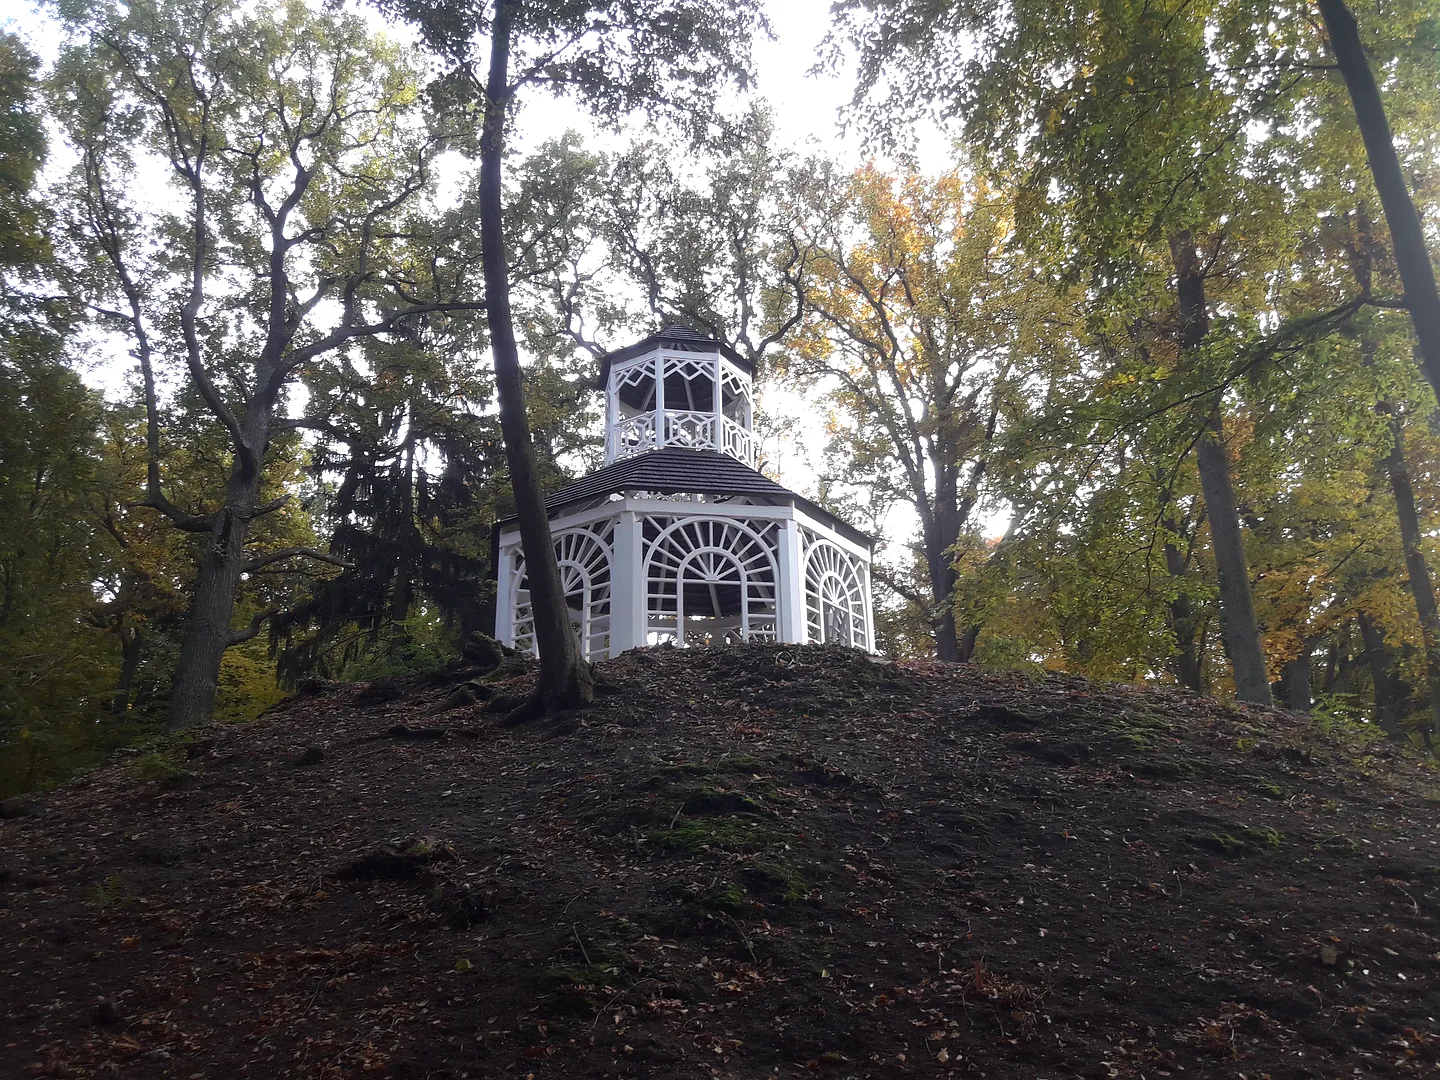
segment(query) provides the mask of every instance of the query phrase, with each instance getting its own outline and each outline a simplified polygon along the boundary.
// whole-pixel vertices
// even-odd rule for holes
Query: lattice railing
[[[752,468],[756,468],[756,442],[753,432],[727,417],[721,417],[722,443],[717,449],[743,462]]]
[[[613,457],[618,458],[653,448],[657,445],[655,415],[652,411],[622,421],[615,426],[613,436],[614,440]]]
[[[718,417],[713,412],[680,410],[665,410],[663,439],[657,437],[656,413],[648,412],[620,421],[612,430],[612,460],[649,450],[659,446],[676,446],[717,451],[733,457],[752,467],[756,467],[757,445],[754,434],[741,424],[727,417]],[[720,437],[716,438],[717,426]]]
[[[665,410],[665,444],[700,449],[717,449],[714,437],[714,414],[710,412]]]

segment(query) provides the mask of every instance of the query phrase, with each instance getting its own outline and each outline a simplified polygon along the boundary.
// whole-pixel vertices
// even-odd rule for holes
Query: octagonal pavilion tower
[[[834,643],[874,651],[870,574],[872,540],[862,532],[761,474],[753,428],[753,368],[744,358],[720,342],[675,325],[602,359],[599,386],[606,394],[605,465],[556,492],[546,501],[560,573],[583,655],[592,660],[616,656],[627,649],[669,641],[679,645],[747,641]],[[516,521],[497,522],[497,639],[522,650],[535,649],[528,585]]]

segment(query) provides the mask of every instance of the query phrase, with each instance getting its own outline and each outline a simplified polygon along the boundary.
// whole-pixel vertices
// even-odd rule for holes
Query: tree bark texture
[[[176,668],[169,706],[168,727],[173,731],[208,721],[213,713],[223,655],[232,642],[230,624],[242,573],[247,560],[245,548],[252,518],[258,505],[262,477],[256,447],[264,448],[269,440],[274,398],[258,392],[249,404],[243,424],[243,445],[236,450],[222,508],[213,516],[210,532],[198,534],[203,547],[198,558],[198,571]]]
[[[1384,460],[1396,508],[1408,578],[1422,632],[1425,653],[1430,715],[1429,726],[1421,731],[1427,745],[1432,745],[1434,736],[1440,729],[1440,614],[1429,570],[1422,548],[1422,535],[1413,487],[1404,453],[1403,426],[1399,417],[1391,414],[1392,446]]]
[[[937,536],[927,539],[925,546],[933,606],[932,627],[935,637],[937,659],[943,662],[959,662],[961,658],[954,608],[954,595],[958,575],[947,553],[949,545],[943,540],[944,530],[936,527]]]
[[[1307,642],[1301,654],[1287,661],[1282,670],[1281,690],[1284,706],[1296,712],[1309,713],[1312,707],[1311,684],[1311,645]]]
[[[1406,184],[1378,86],[1360,40],[1357,22],[1344,0],[1319,0],[1319,6],[1337,66],[1346,84],[1390,233],[1396,263],[1405,291],[1406,304],[1417,336],[1422,370],[1440,398],[1440,297],[1420,218]]]
[[[584,706],[594,699],[589,666],[582,660],[569,615],[537,469],[535,452],[525,407],[520,363],[513,325],[503,229],[502,169],[505,120],[511,94],[508,77],[511,35],[517,0],[497,0],[491,31],[491,47],[481,145],[480,200],[482,261],[486,288],[486,312],[495,371],[499,410],[528,582],[541,669],[534,704],[548,711]]]
[[[1252,597],[1249,574],[1224,437],[1219,401],[1208,416],[1196,446],[1197,462],[1209,522],[1219,589],[1224,644],[1232,667],[1237,697],[1243,701],[1267,705],[1273,701]],[[1188,232],[1171,237],[1170,245],[1176,274],[1180,319],[1180,345],[1186,352],[1198,347],[1209,328],[1204,281],[1193,239]]]

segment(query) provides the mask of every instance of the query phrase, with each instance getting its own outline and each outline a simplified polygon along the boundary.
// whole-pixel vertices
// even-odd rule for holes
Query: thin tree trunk
[[[1406,303],[1418,338],[1421,369],[1440,398],[1440,297],[1420,218],[1406,184],[1380,93],[1362,46],[1356,21],[1344,0],[1319,0],[1319,7],[1340,73],[1345,81],[1366,150],[1367,158],[1391,235],[1396,264],[1405,290]]]
[[[1224,642],[1231,665],[1238,699],[1267,706],[1273,702],[1251,591],[1248,569],[1224,437],[1218,400],[1196,445],[1197,460],[1217,570]],[[1209,329],[1203,278],[1192,236],[1186,231],[1171,238],[1170,245],[1176,274],[1180,316],[1180,345],[1190,351],[1198,346]]]
[[[517,720],[538,711],[580,707],[593,701],[593,684],[589,668],[580,656],[558,568],[525,406],[518,350],[514,334],[503,232],[502,167],[505,117],[511,93],[508,83],[510,40],[517,0],[497,0],[491,30],[491,48],[481,145],[480,196],[482,259],[486,289],[487,320],[494,363],[499,409],[531,599],[540,666],[537,690],[529,705],[512,717]]]
[[[112,697],[111,712],[125,714],[129,709],[131,693],[143,651],[143,638],[137,626],[126,626],[122,624],[117,629],[121,647],[121,667],[115,690]]]
[[[1182,590],[1168,605],[1168,621],[1176,642],[1176,653],[1172,659],[1175,675],[1179,684],[1198,693],[1208,693],[1201,668],[1198,635],[1199,618],[1190,596]],[[1164,547],[1167,570],[1172,579],[1181,580],[1189,574],[1185,557],[1174,543],[1167,541]],[[1175,532],[1173,522],[1166,522],[1167,528]]]
[[[1432,745],[1435,733],[1440,732],[1440,614],[1429,570],[1422,548],[1422,535],[1413,488],[1404,453],[1402,422],[1391,410],[1385,407],[1391,414],[1392,446],[1384,461],[1395,503],[1410,586],[1421,628],[1426,660],[1427,685],[1430,705],[1430,724],[1422,733],[1427,747]]]

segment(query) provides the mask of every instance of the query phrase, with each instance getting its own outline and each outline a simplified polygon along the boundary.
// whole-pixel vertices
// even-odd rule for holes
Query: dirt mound
[[[698,1076],[1319,1077],[1433,1074],[1440,1065],[1440,952],[1433,919],[1440,888],[1432,773],[1379,743],[1364,748],[1284,712],[1231,710],[1180,692],[1101,688],[1074,678],[989,677],[964,668],[886,664],[835,649],[747,647],[629,654],[601,667],[610,691],[592,710],[517,729],[500,728],[494,702],[518,698],[533,676],[511,664],[487,680],[465,672],[383,688],[316,684],[254,724],[214,730],[98,772],[0,824],[0,1076],[293,1077]]]

